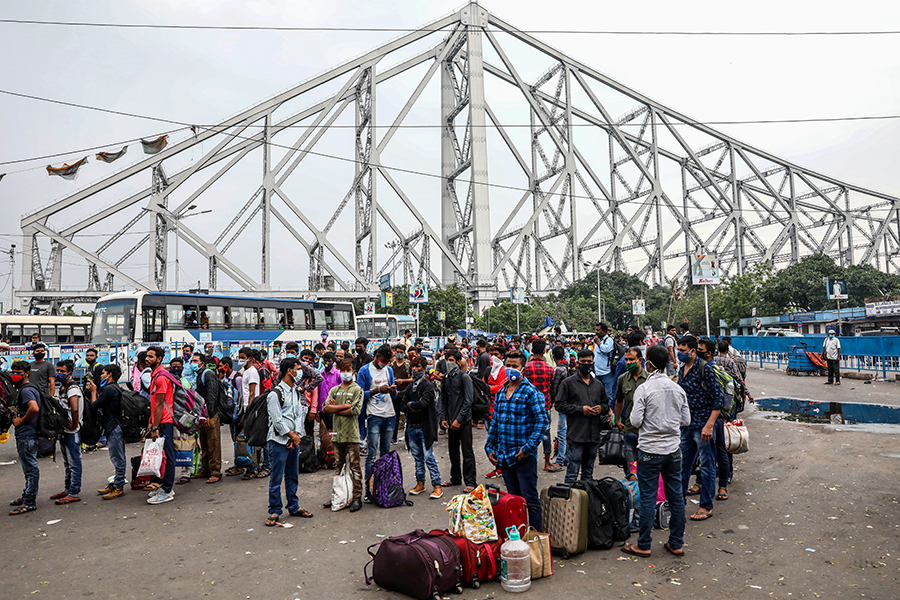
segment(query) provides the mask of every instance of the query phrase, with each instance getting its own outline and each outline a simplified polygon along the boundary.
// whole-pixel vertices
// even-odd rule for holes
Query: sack
[[[584,552],[587,548],[588,540],[587,530],[589,509],[587,492],[579,488],[562,485],[552,485],[540,491],[540,499],[542,511],[542,520],[544,528],[550,537],[551,550],[559,553],[565,558]]]
[[[268,392],[264,392],[254,398],[244,412],[242,419],[242,425],[246,443],[247,445],[257,447],[265,446],[267,442],[269,423],[267,400]],[[283,392],[280,387],[276,387],[274,390],[278,397],[280,404],[284,404]]]
[[[526,501],[521,496],[510,494],[500,490],[496,485],[488,484],[486,488],[487,496],[490,501],[493,514],[500,541],[504,542],[508,540],[507,530],[511,527],[516,527],[522,540],[523,540],[529,523]]]
[[[154,481],[161,482],[160,478],[151,477],[147,475],[138,477],[137,473],[139,469],[141,461],[141,456],[136,456],[131,459],[132,472],[131,481],[131,488],[134,490],[141,490]],[[165,459],[162,464],[165,465]]]
[[[27,384],[23,388],[29,386],[36,390],[40,396],[40,401],[38,425],[38,437],[42,438],[55,439],[63,434],[68,424],[68,419],[69,413],[62,405],[58,398],[44,393],[38,388],[32,384]]]
[[[377,459],[373,466],[369,480],[369,491],[376,505],[386,508],[390,508],[403,505],[412,506],[412,502],[406,499],[406,494],[403,484],[403,474],[399,454],[394,450]],[[374,448],[369,451],[375,452]]]
[[[455,495],[448,504],[449,520],[448,531],[453,535],[464,537],[476,544],[499,540],[495,521],[490,501],[483,486],[479,485],[472,493]]]
[[[631,533],[628,511],[628,501],[626,492],[622,483],[618,480],[611,477],[606,477],[597,481],[608,501],[613,514],[614,524],[614,529],[617,541],[623,541],[627,540]]]
[[[352,477],[350,472],[349,463],[345,462],[343,467],[341,473],[333,477],[331,501],[331,510],[335,512],[347,508],[351,504],[353,497],[353,486]]]
[[[738,426],[729,423],[725,423],[724,432],[726,449],[729,453],[736,454],[747,452],[749,449],[749,432],[746,426],[742,425]]]
[[[185,388],[178,379],[165,370],[160,370],[155,377],[163,376],[171,382],[173,387],[173,416],[174,426],[180,431],[191,435],[197,432],[200,426],[204,424],[208,417],[206,402],[200,395],[193,390]],[[155,386],[155,379],[151,384],[151,388]]]
[[[668,529],[671,516],[671,512],[669,504],[667,501],[657,503],[656,508],[656,513],[654,527],[658,529]]]
[[[523,539],[528,544],[531,556],[532,568],[531,579],[533,580],[550,576],[553,574],[550,538],[549,534],[537,532],[533,527],[529,527]]]
[[[469,376],[472,382],[473,390],[473,401],[471,409],[471,417],[473,421],[480,421],[490,416],[491,400],[491,395],[490,386],[477,376],[474,372],[469,372]]]
[[[155,440],[149,439],[145,440],[144,448],[142,453],[140,466],[136,475],[138,477],[146,475],[162,478],[164,458],[164,437],[159,437]]]
[[[192,468],[194,467],[195,453],[199,446],[196,439],[192,436],[185,439],[174,439],[173,442],[175,450],[175,466]]]
[[[313,473],[319,470],[320,466],[318,457],[316,453],[314,437],[304,435],[300,440],[299,447],[299,473]]]
[[[324,432],[319,440],[319,444],[320,448],[319,453],[319,460],[321,468],[330,469],[335,469],[335,460],[332,439],[332,433],[324,429],[324,423],[321,423],[320,426]]]
[[[463,572],[462,581],[463,585],[471,585],[476,589],[480,588],[481,583],[495,579],[499,573],[498,564],[500,553],[500,543],[495,541],[476,544],[464,537],[453,536],[448,530],[433,530],[428,534],[439,536],[448,536],[457,546],[460,552],[461,562]]]
[[[373,558],[364,566],[364,575],[367,586],[374,581],[376,585],[387,590],[398,592],[419,600],[427,600],[441,596],[451,590],[461,595],[463,570],[458,546],[447,536],[430,535],[421,530],[416,530],[408,534],[392,537],[368,547],[367,552]],[[372,564],[372,578],[366,572]],[[372,549],[378,546],[378,550],[374,555]]]
[[[593,548],[604,549],[612,548],[616,540],[616,525],[610,501],[606,496],[604,489],[597,480],[585,480],[575,481],[572,487],[583,490],[588,493],[588,526],[587,533],[589,546]]]
[[[609,429],[600,432],[600,444],[598,450],[598,459],[600,465],[608,465],[625,466],[626,460],[624,434],[617,429]]]
[[[210,418],[218,413],[221,424],[232,424],[234,416],[235,404],[233,397],[228,393],[224,382],[219,379],[215,371],[206,369],[198,375],[197,382],[197,390],[206,401]]]
[[[626,492],[628,519],[631,533],[639,531],[640,511],[639,512],[640,502],[640,495],[638,481],[631,481],[627,479],[622,479],[621,482]]]

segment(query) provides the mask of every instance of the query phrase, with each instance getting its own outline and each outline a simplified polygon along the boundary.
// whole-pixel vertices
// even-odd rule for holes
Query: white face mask
[[[342,381],[345,382],[349,382],[353,380],[353,373],[351,372],[341,372],[340,375]]]

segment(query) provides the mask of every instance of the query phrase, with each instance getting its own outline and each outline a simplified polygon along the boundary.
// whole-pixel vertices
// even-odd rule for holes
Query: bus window
[[[293,324],[293,329],[304,330],[313,328],[310,322],[310,312],[304,309],[289,309],[292,316]]]
[[[334,330],[334,323],[333,312],[335,311],[329,310],[325,310],[325,329],[330,330]]]
[[[284,311],[286,320],[286,329],[294,329],[294,309],[288,309]]]
[[[226,323],[225,316],[225,309],[221,306],[199,306],[201,328],[208,329],[223,329]]]
[[[25,344],[30,343],[33,334],[38,333],[38,327],[35,325],[24,325],[23,330],[22,343]]]
[[[394,338],[398,337],[398,326],[397,322],[395,318],[388,318],[388,323],[389,337]]]
[[[72,327],[68,325],[57,325],[57,337],[58,343],[63,344],[68,344],[73,343],[72,338]]]
[[[184,313],[184,327],[190,329],[196,329],[200,327],[200,316],[196,306],[190,305],[183,305]]]
[[[327,325],[325,315],[325,311],[322,309],[313,309],[314,321],[314,328],[319,329],[327,329]]]
[[[223,311],[224,329],[230,329],[232,325],[231,308],[227,306],[223,307]]]
[[[196,305],[166,305],[168,329],[195,329],[199,328],[199,315]]]
[[[357,332],[360,337],[370,338],[374,337],[373,333],[372,320],[370,319],[362,319],[357,322]]]
[[[143,338],[143,342],[162,342],[164,337],[163,312],[163,308],[143,308],[142,316]]]
[[[6,332],[5,337],[7,342],[10,344],[16,345],[25,343],[22,337],[22,327],[19,325],[7,325],[6,328]]]
[[[263,320],[261,324],[263,328],[272,329],[277,329],[281,328],[281,324],[279,320],[278,311],[274,308],[263,308],[261,311],[263,316]]]
[[[283,330],[287,328],[285,309],[277,309],[278,320],[277,321],[277,329]]]
[[[389,332],[387,320],[384,318],[375,318],[374,321],[374,338],[385,338],[389,337]]]
[[[262,310],[256,307],[250,309],[252,317],[252,327],[258,329],[265,328],[265,319],[264,321]]]
[[[242,329],[253,328],[253,315],[249,307],[231,307],[232,325],[234,329]]]
[[[332,311],[333,319],[333,329],[338,330],[348,330],[352,329],[352,316],[350,311],[337,309]]]
[[[100,301],[96,306],[91,327],[91,343],[99,344],[127,342],[132,342],[134,337],[134,331],[136,307],[136,300],[130,299],[115,299],[117,300]]]
[[[73,343],[78,344],[87,342],[88,338],[86,328],[83,326],[73,326]]]
[[[56,329],[54,325],[41,325],[40,328],[41,341],[47,344],[53,344],[57,342],[56,335]]]

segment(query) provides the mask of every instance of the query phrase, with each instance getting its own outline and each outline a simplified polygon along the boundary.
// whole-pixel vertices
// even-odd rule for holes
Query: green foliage
[[[69,306],[64,306],[63,309],[62,315],[65,316],[77,316],[77,314],[74,310],[74,305],[67,305]]]

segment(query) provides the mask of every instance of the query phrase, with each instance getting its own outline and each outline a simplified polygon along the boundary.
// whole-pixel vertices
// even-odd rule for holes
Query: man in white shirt
[[[841,344],[835,333],[835,329],[829,329],[827,337],[824,342],[821,354],[822,358],[827,362],[828,372],[828,379],[824,385],[840,385],[840,370]]]
[[[254,350],[248,347],[239,349],[237,365],[242,379],[241,385],[243,410],[245,411],[251,402],[261,391],[259,372],[257,368]],[[251,454],[252,464],[244,473],[242,479],[248,480],[258,476],[265,477],[268,473],[265,467],[265,448],[261,448]],[[259,467],[263,466],[262,472]]]
[[[663,346],[658,345],[648,348],[645,368],[650,374],[646,382],[635,390],[630,418],[631,425],[638,428],[638,451],[637,474],[641,499],[648,500],[640,503],[640,531],[637,544],[626,544],[623,548],[624,552],[642,557],[651,557],[651,536],[655,518],[655,501],[661,474],[668,504],[671,508],[671,519],[669,525],[669,538],[663,548],[675,556],[683,556],[683,539],[685,524],[685,506],[682,483],[681,427],[690,425],[691,417],[686,394],[681,387],[666,376],[666,366],[669,360],[669,354]]]
[[[372,468],[377,458],[389,453],[395,421],[395,413],[393,399],[397,393],[397,387],[394,381],[393,371],[389,364],[393,356],[392,348],[385,343],[375,351],[374,360],[360,368],[357,382],[363,390],[366,413],[367,451],[365,469],[365,481],[369,482]],[[370,504],[372,490],[368,489],[363,501]]]
[[[80,387],[73,377],[74,365],[73,360],[62,360],[57,364],[55,380],[59,383],[59,394],[61,403],[68,415],[68,422],[60,442],[65,468],[65,487],[64,491],[51,496],[57,505],[79,502],[82,477],[82,461],[80,431],[83,414],[83,397]]]

